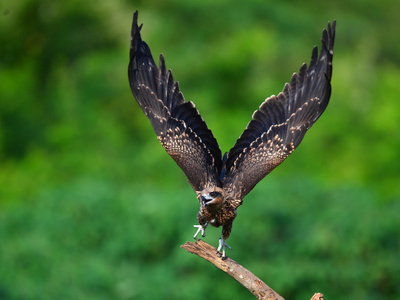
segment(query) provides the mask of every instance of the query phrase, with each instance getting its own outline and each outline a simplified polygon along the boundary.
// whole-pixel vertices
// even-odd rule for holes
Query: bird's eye
[[[210,192],[210,196],[214,198],[218,196],[220,194],[218,192],[212,191],[214,192]]]

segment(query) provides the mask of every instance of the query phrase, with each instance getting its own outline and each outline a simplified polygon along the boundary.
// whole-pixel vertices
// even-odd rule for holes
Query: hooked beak
[[[202,195],[201,196],[201,200],[204,206],[206,206],[213,200],[212,198],[208,198]]]

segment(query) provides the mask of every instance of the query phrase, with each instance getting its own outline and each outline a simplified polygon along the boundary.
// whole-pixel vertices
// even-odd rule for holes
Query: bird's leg
[[[226,243],[225,239],[221,238],[219,240],[219,245],[217,250],[219,253],[222,247],[222,257],[223,261],[225,258],[226,260],[225,247],[227,247],[231,250],[233,249]]]
[[[201,232],[203,238],[205,235],[205,230],[208,224],[208,222],[206,218],[201,214],[201,211],[198,212],[197,218],[199,225],[193,225],[193,227],[197,227],[198,228],[194,236],[194,238],[195,240],[200,232]]]
[[[200,232],[201,232],[203,238],[205,235],[205,230],[208,224],[208,222],[207,222],[202,225],[201,224],[199,225],[193,225],[193,227],[197,227],[198,228],[194,236],[194,238],[195,240]]]
[[[232,248],[226,243],[226,239],[229,237],[232,227],[232,222],[231,222],[224,225],[223,224],[222,233],[222,238],[219,239],[219,245],[217,249],[217,250],[219,253],[222,248],[222,257],[223,261],[225,258],[226,260],[225,247],[227,247],[232,250]]]

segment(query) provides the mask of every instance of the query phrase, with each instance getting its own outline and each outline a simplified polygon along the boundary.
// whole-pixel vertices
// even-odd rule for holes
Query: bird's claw
[[[205,230],[208,224],[207,222],[204,226],[200,225],[193,225],[193,227],[197,227],[198,228],[194,236],[194,238],[195,240],[200,232],[201,232],[202,237],[206,236],[205,235]]]
[[[226,259],[225,247],[229,248],[231,250],[233,249],[226,243],[225,239],[221,238],[219,240],[219,245],[217,249],[218,254],[219,253],[222,247],[222,258],[223,260]]]

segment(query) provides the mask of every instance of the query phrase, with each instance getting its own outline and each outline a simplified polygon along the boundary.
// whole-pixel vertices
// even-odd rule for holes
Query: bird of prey
[[[222,251],[222,257],[226,258],[225,247],[231,248],[225,243],[231,232],[233,222],[237,214],[237,209],[243,202],[243,198],[253,189],[255,185],[288,157],[301,142],[306,132],[316,121],[324,111],[330,99],[331,91],[332,62],[336,20],[322,31],[322,48],[319,55],[317,46],[313,48],[310,65],[303,63],[298,74],[294,73],[289,83],[285,84],[282,92],[267,98],[253,114],[252,118],[232,149],[222,157],[219,145],[192,102],[185,100],[178,83],[173,77],[172,72],[166,69],[164,57],[161,53],[158,68],[148,46],[142,39],[140,33],[142,26],[137,24],[138,12],[134,12],[131,34],[130,58],[128,73],[131,90],[139,105],[150,121],[158,139],[167,152],[184,172],[197,195],[200,206],[197,218],[199,225],[193,225],[198,228],[194,238],[201,232],[203,237],[207,226],[222,227],[222,236],[219,240],[218,252]]]

